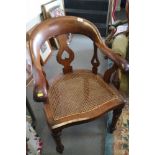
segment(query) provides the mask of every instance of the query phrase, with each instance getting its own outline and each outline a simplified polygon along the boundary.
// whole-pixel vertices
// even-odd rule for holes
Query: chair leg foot
[[[122,105],[117,108],[113,110],[113,116],[111,126],[110,124],[108,131],[109,129],[109,133],[113,133],[113,132],[116,128],[116,124],[120,115],[121,115],[123,107],[124,107],[124,104]]]
[[[59,129],[60,130],[56,129],[53,129],[52,131],[52,135],[55,141],[56,145],[56,151],[60,153],[63,153],[64,147],[61,141],[61,136],[60,138],[61,134],[61,130]]]
[[[56,149],[57,152],[62,154],[64,150],[64,146],[62,144],[61,146],[57,146]]]

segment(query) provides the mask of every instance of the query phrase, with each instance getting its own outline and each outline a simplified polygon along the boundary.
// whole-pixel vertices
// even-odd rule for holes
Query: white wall
[[[40,22],[40,21],[41,5],[49,2],[53,0],[26,0],[26,30],[30,29],[32,26]],[[58,0],[56,1],[60,1],[61,5],[62,8],[63,4],[63,0]]]

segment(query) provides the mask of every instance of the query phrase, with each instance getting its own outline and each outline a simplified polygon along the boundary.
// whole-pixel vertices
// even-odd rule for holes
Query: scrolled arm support
[[[47,100],[48,96],[48,92],[46,80],[44,76],[42,71],[38,69],[34,68],[33,69],[33,74],[34,82],[33,95],[33,99],[38,102],[45,102]]]
[[[33,75],[34,84],[33,91],[33,99],[38,102],[46,102],[48,98],[48,86],[47,81],[42,68],[40,61],[40,48],[44,42],[44,41],[40,35],[39,33],[34,37],[32,32],[30,38],[29,43],[30,51],[32,60],[33,72],[32,71]],[[34,29],[34,33],[35,31],[37,29]]]

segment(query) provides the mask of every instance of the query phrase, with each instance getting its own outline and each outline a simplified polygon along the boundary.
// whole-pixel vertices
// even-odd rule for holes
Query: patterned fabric
[[[121,116],[120,116],[116,126],[116,129],[113,134],[113,155],[128,155],[129,153],[129,126],[129,106],[127,103],[126,105],[123,109]]]
[[[129,38],[127,37],[123,34],[118,34],[120,35],[116,36],[112,43],[112,50],[116,53],[120,54],[123,58],[126,58],[127,56],[128,50]],[[119,69],[118,73],[119,72],[118,76],[119,74],[120,86],[120,90],[124,92],[128,93],[129,88],[129,84],[128,80],[129,80],[127,75],[125,74]],[[124,30],[128,27],[124,26]]]
[[[64,16],[65,15],[63,10],[59,7],[56,8],[51,10],[49,10],[49,12],[51,17],[55,17]]]
[[[116,130],[112,134],[108,132],[106,134],[104,150],[104,155],[129,155],[129,104],[127,103],[123,109],[121,114],[117,122],[116,126]],[[112,112],[109,112],[107,118],[107,125],[108,127],[110,123],[111,125],[112,117]],[[123,94],[127,102],[128,100],[128,99],[127,95]]]
[[[42,145],[42,143],[40,137],[39,138],[37,134],[36,133],[36,132],[31,125],[31,118],[27,117],[26,126],[26,155],[41,155]]]

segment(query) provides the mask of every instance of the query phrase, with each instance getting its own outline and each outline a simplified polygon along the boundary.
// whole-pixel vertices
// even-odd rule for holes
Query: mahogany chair
[[[32,58],[33,70],[34,85],[34,89],[33,96],[35,101],[42,102],[44,103],[44,109],[48,125],[52,132],[53,137],[56,143],[56,149],[59,153],[63,153],[64,147],[60,138],[61,130],[66,127],[73,125],[82,123],[90,121],[112,110],[113,110],[113,119],[111,124],[109,128],[111,133],[115,129],[115,125],[125,103],[123,98],[116,89],[109,84],[105,82],[102,76],[97,73],[97,69],[99,65],[99,61],[97,57],[97,48],[110,59],[113,60],[116,65],[125,71],[128,71],[128,62],[121,57],[113,53],[111,49],[106,46],[96,26],[89,21],[78,17],[68,16],[59,17],[52,19],[48,19],[39,24],[32,32],[30,36],[29,45]],[[60,43],[60,48],[57,54],[57,60],[60,64],[64,66],[63,72],[53,79],[48,81],[46,79],[46,75],[40,63],[40,54],[39,50],[43,43],[48,39],[52,37],[63,37],[64,35],[69,33],[78,34],[82,34],[90,38],[94,43],[94,54],[91,62],[92,64],[92,71],[83,69],[79,70],[73,70],[71,63],[74,58],[74,54],[72,50],[65,41]],[[69,55],[69,57],[64,59],[62,58],[63,52],[67,52]]]

